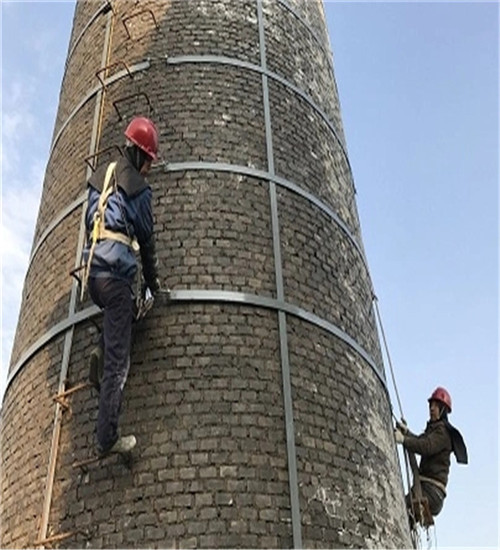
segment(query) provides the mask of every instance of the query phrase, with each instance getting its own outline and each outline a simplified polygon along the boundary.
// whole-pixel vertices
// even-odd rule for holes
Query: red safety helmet
[[[440,402],[444,404],[447,408],[450,414],[452,410],[452,403],[451,396],[445,388],[441,387],[437,387],[427,401],[435,400]]]
[[[158,132],[155,125],[150,119],[143,117],[135,117],[129,124],[125,132],[125,137],[133,143],[155,160],[157,159],[158,147]]]

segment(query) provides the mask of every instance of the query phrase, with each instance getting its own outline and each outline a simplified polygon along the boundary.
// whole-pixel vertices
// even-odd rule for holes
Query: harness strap
[[[116,241],[126,245],[133,249],[136,252],[138,252],[140,248],[139,249],[138,241],[134,238],[132,239],[126,235],[122,233],[109,230],[102,227],[101,228],[99,236],[99,240],[104,239],[108,239]]]
[[[431,483],[432,484],[441,490],[444,494],[446,497],[446,486],[441,482],[435,479],[420,475],[420,481],[425,482]]]
[[[85,290],[87,286],[89,275],[95,248],[98,241],[105,239],[113,240],[126,245],[136,252],[139,250],[139,245],[135,237],[132,238],[122,233],[106,229],[105,224],[105,212],[110,195],[115,191],[116,185],[111,184],[111,179],[117,163],[112,161],[109,165],[106,171],[105,178],[102,191],[100,195],[97,210],[94,214],[93,221],[93,225],[91,237],[91,245],[87,262],[84,268],[81,290],[81,300],[83,300]]]

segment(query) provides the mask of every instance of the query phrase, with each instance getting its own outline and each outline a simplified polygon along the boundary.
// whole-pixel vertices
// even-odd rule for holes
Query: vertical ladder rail
[[[44,547],[43,542],[47,540],[48,526],[52,499],[62,420],[64,408],[58,400],[55,407],[55,413],[48,469],[45,486],[44,501],[37,542],[41,542],[40,547]],[[58,389],[58,394],[64,393],[66,383],[74,331],[73,325],[65,335]],[[101,90],[97,94],[90,148],[90,152],[94,153],[98,146],[101,127],[105,91]],[[110,10],[107,14],[107,23],[101,64],[105,67],[109,64],[109,60],[111,49],[111,40],[114,18],[114,13]],[[82,207],[82,212],[75,264],[76,268],[79,263],[84,244],[85,226],[85,201]],[[70,315],[75,312],[78,286],[74,281],[71,291],[69,310]],[[86,174],[89,178],[91,171],[89,167]]]

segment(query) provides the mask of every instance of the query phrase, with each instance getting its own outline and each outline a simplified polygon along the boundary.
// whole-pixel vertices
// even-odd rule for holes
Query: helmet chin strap
[[[448,412],[447,408],[445,404],[441,404],[440,407],[439,420],[443,419],[447,422]]]
[[[135,162],[138,171],[140,172],[141,169],[143,164],[144,164],[144,161],[141,154],[141,149],[140,151],[139,147],[135,147],[136,163]]]

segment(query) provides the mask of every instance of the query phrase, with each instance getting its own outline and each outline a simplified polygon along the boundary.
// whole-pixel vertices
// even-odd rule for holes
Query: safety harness
[[[135,252],[139,252],[139,245],[137,239],[124,234],[120,232],[110,230],[105,228],[105,212],[110,195],[117,191],[117,186],[116,177],[112,178],[115,172],[116,162],[111,162],[106,171],[103,187],[99,200],[97,210],[94,214],[93,219],[93,225],[91,237],[91,245],[87,261],[84,267],[81,289],[81,299],[83,299],[89,276],[93,257],[96,244],[101,240],[106,239],[117,241],[128,246]],[[125,217],[124,219],[125,224],[128,233]]]
[[[420,475],[420,481],[429,483],[435,486],[436,487],[446,496],[446,485],[441,482],[433,478],[428,477]]]
[[[422,527],[427,528],[432,525],[434,525],[434,522],[427,497],[423,495],[421,481],[429,481],[431,478],[426,478],[422,480],[416,458],[414,453],[404,449],[408,458],[413,475],[413,488],[410,492],[410,510],[414,520],[422,525]]]

